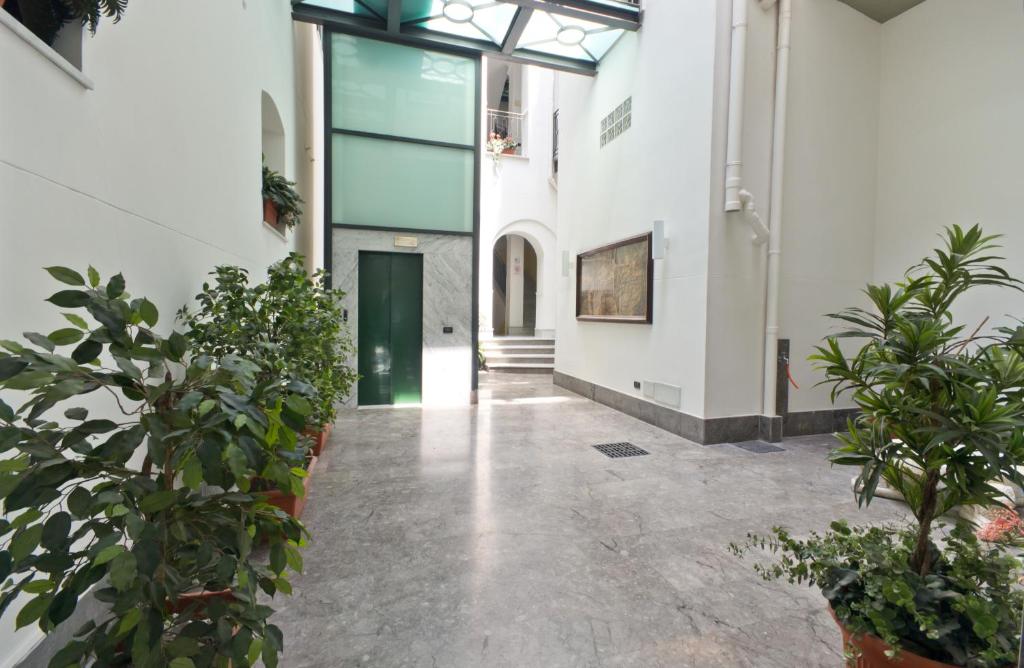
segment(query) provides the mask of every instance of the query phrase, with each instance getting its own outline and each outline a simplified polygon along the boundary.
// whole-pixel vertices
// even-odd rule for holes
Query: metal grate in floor
[[[732,443],[732,445],[756,454],[760,454],[784,451],[784,448],[776,446],[764,441],[758,440],[751,440],[753,441],[738,442]]]
[[[597,450],[610,458],[618,458],[639,456],[651,454],[649,452],[630,443],[625,442],[601,444],[592,446]]]

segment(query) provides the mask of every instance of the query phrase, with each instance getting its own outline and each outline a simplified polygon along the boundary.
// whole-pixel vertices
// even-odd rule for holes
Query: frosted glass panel
[[[332,121],[335,128],[361,131],[470,145],[474,145],[475,100],[476,80],[475,63],[472,59],[341,34],[332,34]]]
[[[474,151],[334,134],[332,148],[332,217],[335,224],[463,232],[473,232]]]

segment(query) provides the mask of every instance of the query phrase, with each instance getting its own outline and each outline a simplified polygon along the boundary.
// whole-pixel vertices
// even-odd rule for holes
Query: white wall
[[[493,245],[504,234],[519,234],[531,243],[536,253],[538,263],[536,329],[545,335],[552,335],[555,331],[560,258],[556,242],[557,192],[551,178],[552,116],[554,109],[554,74],[549,70],[536,67],[522,67],[526,74],[520,78],[527,89],[521,97],[527,102],[525,156],[502,156],[496,163],[486,152],[482,161],[481,187],[479,327],[482,338],[493,334],[491,306],[492,301]],[[493,81],[484,81],[484,89],[489,90]],[[482,112],[486,120],[487,105],[485,100]],[[485,66],[484,73],[496,68]]]
[[[801,389],[789,388],[789,411],[804,411],[831,408],[828,386],[814,387],[822,376],[806,358],[833,328],[825,314],[862,302],[860,292],[872,276],[876,188],[875,173],[878,158],[879,50],[881,25],[837,0],[794,0],[790,68],[783,215],[784,219],[780,290],[780,338],[790,338],[791,370]]]
[[[724,213],[724,182],[732,22],[731,1],[718,3],[710,202],[709,265],[707,309],[707,368],[705,406],[705,417],[760,414],[764,339],[765,248],[751,243],[751,229],[742,213]],[[748,0],[748,27],[742,161],[743,187],[754,195],[763,218],[767,219],[769,206],[771,137],[775,60],[775,11],[762,11],[756,0]]]
[[[956,0],[929,0],[883,25],[881,43],[882,63],[874,272],[876,280],[893,281],[939,243],[936,236],[944,225],[980,223],[988,233],[1006,234],[1001,254],[1007,258],[1006,267],[1018,277],[1024,276],[1024,215],[1018,202],[1024,183],[1024,11],[1019,0],[989,0],[967,3]],[[1006,314],[1024,317],[1024,297],[1005,291],[981,291],[963,305],[957,314],[971,329],[991,314],[993,325],[1006,321]]]
[[[260,275],[266,266],[295,248],[305,249],[318,226],[312,217],[285,240],[262,224],[260,193],[261,94],[265,89],[276,102],[285,130],[287,176],[299,179],[308,200],[311,195],[308,126],[310,85],[305,69],[315,49],[315,32],[308,26],[293,26],[287,0],[214,3],[192,0],[169,3],[132,3],[119,25],[104,20],[96,37],[84,36],[84,72],[96,85],[90,91],[45,59],[5,25],[0,25],[0,217],[0,338],[18,339],[22,331],[52,331],[63,322],[58,311],[42,301],[57,288],[40,267],[57,263],[81,270],[91,262],[106,278],[121,270],[132,294],[149,296],[161,309],[161,330],[170,329],[175,311],[198,291],[208,271],[220,263],[240,264]],[[38,632],[32,628],[13,634],[14,610],[8,610],[0,628],[1,666],[12,665],[38,640]]]
[[[634,396],[634,381],[651,380],[682,387],[682,411],[697,415],[704,414],[704,389],[710,165],[716,12],[715,3],[651,0],[645,4],[645,24],[639,33],[626,34],[602,61],[597,78],[559,77],[560,135],[560,165],[558,203],[558,245],[571,255],[652,229],[654,219],[665,219],[670,242],[666,259],[655,262],[653,325],[576,322],[574,314],[574,268],[568,278],[560,278],[556,370]],[[602,149],[599,144],[600,119],[632,95],[632,127]]]

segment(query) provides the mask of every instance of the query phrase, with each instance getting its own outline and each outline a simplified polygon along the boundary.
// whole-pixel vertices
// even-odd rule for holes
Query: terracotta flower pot
[[[319,429],[309,428],[303,431],[303,435],[312,438],[314,441],[311,451],[313,455],[319,457],[325,446],[334,425],[329,423],[321,425]]]
[[[948,664],[922,657],[905,650],[900,651],[896,659],[891,659],[884,654],[891,647],[878,637],[871,635],[853,636],[840,621],[830,607],[829,612],[841,631],[844,649],[852,648],[859,654],[854,665],[858,668],[956,668],[952,664]]]
[[[291,494],[285,494],[277,490],[274,490],[267,493],[266,498],[267,502],[283,510],[293,517],[300,518],[309,495],[313,473],[318,460],[317,456],[313,456],[309,461],[307,469],[307,475],[303,482],[304,490],[302,496],[298,496]]]
[[[263,217],[264,221],[274,226],[278,226],[279,215],[276,207],[270,199],[263,199]]]
[[[503,150],[502,153],[506,155],[512,155],[516,153],[517,147],[508,147]]]

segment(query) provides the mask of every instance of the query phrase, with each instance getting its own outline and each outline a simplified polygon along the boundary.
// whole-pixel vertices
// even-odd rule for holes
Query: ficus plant
[[[211,355],[244,354],[257,362],[263,375],[270,377],[290,377],[308,382],[316,390],[309,426],[315,428],[334,421],[337,403],[347,396],[358,376],[348,362],[354,352],[354,346],[346,325],[341,304],[344,292],[326,289],[322,270],[308,276],[301,254],[292,253],[286,258],[270,266],[264,283],[252,284],[244,267],[220,266],[213,272],[214,280],[203,284],[203,289],[196,297],[196,307],[180,309],[179,318],[188,328],[187,334],[197,349]]]
[[[286,390],[257,378],[258,366],[238,356],[193,355],[189,339],[177,331],[163,337],[154,330],[160,313],[148,298],[130,298],[120,273],[104,283],[90,266],[86,277],[66,267],[49,267],[50,275],[69,286],[47,300],[63,310],[69,326],[46,334],[26,333],[27,344],[0,340],[0,454],[0,494],[5,508],[0,530],[6,541],[0,553],[0,616],[21,596],[24,603],[15,617],[18,628],[34,623],[47,633],[68,620],[83,596],[94,595],[107,609],[77,629],[72,640],[54,656],[49,666],[250,666],[259,659],[273,667],[284,645],[281,631],[268,621],[272,611],[257,596],[291,592],[287,571],[301,569],[302,525],[249,490],[256,475],[286,490],[300,486],[304,471],[289,464],[311,407],[300,384]],[[7,402],[21,399],[17,409]]]
[[[768,538],[750,534],[745,547],[732,546],[738,554],[757,546],[782,555],[779,563],[758,569],[764,576],[820,586],[838,620],[854,634],[869,633],[885,639],[894,654],[903,647],[931,659],[966,666],[1004,666],[1015,660],[1024,599],[1016,585],[1020,564],[999,546],[983,547],[964,523],[938,537],[933,535],[937,520],[960,506],[996,507],[1009,502],[996,483],[1024,484],[1024,327],[1015,326],[986,331],[987,320],[965,324],[957,319],[958,305],[981,289],[1020,290],[1022,284],[1002,267],[995,236],[986,236],[978,225],[965,230],[955,225],[944,232],[942,246],[909,270],[898,283],[866,286],[869,308],[852,307],[829,316],[843,327],[811,356],[832,386],[832,399],[848,394],[858,410],[830,457],[832,463],[858,467],[855,492],[859,505],[871,504],[881,481],[903,496],[916,521],[909,527],[853,529],[836,522],[826,534],[799,541],[778,526]],[[852,344],[848,353],[841,342]]]

